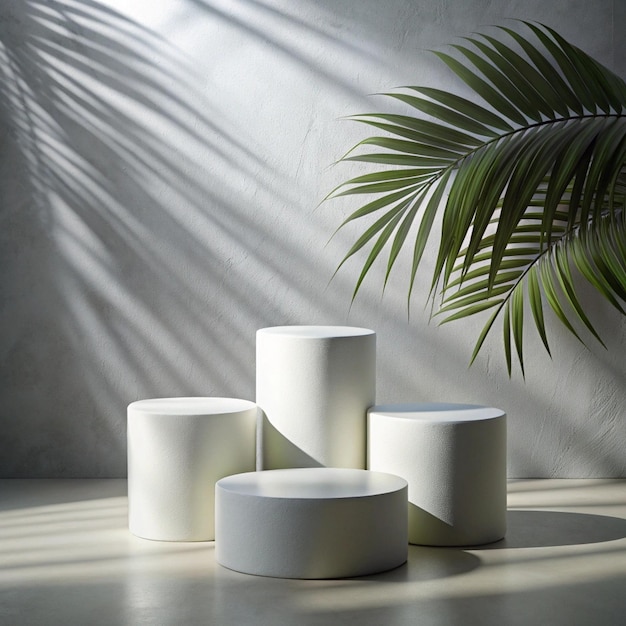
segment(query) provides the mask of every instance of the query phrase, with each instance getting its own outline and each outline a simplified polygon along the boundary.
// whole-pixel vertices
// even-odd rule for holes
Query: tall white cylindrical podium
[[[192,397],[142,400],[130,404],[128,408],[128,476],[129,528],[132,533],[142,538],[170,541],[206,541],[214,539],[214,497],[215,483],[224,476],[255,470],[255,438],[257,415],[257,406],[250,401],[228,398]]]
[[[364,469],[365,465],[366,431],[366,411],[375,401],[376,353],[376,335],[371,329],[337,326],[284,326],[265,328],[257,331],[256,401],[262,411],[259,433],[257,469],[276,469],[302,467],[331,467]]]
[[[409,542],[415,544],[447,546],[474,545],[493,542],[502,538],[506,530],[506,414],[497,408],[449,403],[420,403],[379,406],[371,408],[368,414],[368,469],[395,474],[408,481],[408,500]]]

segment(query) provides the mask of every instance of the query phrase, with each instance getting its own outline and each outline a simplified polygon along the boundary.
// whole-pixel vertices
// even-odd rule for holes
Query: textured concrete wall
[[[432,258],[420,277],[409,322],[404,304],[410,258],[403,255],[382,299],[382,268],[375,268],[354,305],[349,307],[358,263],[348,263],[329,285],[329,279],[356,234],[348,228],[326,245],[337,225],[356,206],[352,201],[317,202],[353,170],[329,165],[364,135],[365,129],[337,118],[386,105],[371,94],[406,84],[426,84],[457,89],[457,82],[429,52],[481,27],[514,17],[544,22],[625,76],[624,1],[466,0],[107,0],[37,0],[5,3],[0,7],[0,476],[124,476],[126,471],[125,406],[137,398],[190,394],[254,397],[254,334],[258,327],[297,323],[346,324],[369,327],[378,331],[378,401],[385,402],[420,400],[486,403],[505,409],[509,415],[510,476],[626,476],[626,323],[604,305],[592,304],[592,313],[610,349],[584,348],[555,323],[549,326],[554,358],[550,360],[530,333],[527,342],[528,373],[525,383],[517,372],[508,380],[497,331],[471,369],[466,369],[481,320],[437,327],[423,310]]]

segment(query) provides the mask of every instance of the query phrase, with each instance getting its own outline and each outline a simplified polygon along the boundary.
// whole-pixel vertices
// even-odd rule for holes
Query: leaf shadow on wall
[[[13,5],[0,26],[0,59],[3,73],[0,94],[0,131],[5,138],[0,155],[1,224],[0,245],[2,287],[4,294],[0,363],[4,428],[1,444],[6,451],[0,469],[4,476],[119,476],[125,473],[125,407],[139,397],[178,395],[230,395],[249,398],[253,393],[254,329],[287,315],[281,304],[262,288],[274,278],[297,288],[293,277],[314,271],[300,247],[254,221],[234,181],[243,181],[257,193],[287,207],[298,192],[283,193],[279,178],[245,134],[199,86],[188,59],[150,31],[101,4],[87,0],[34,0]],[[263,252],[270,239],[275,255]],[[290,258],[289,267],[277,259]]]

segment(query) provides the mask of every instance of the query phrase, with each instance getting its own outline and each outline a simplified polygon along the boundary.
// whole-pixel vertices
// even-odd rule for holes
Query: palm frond
[[[502,317],[506,363],[510,373],[513,349],[523,370],[524,321],[532,319],[544,345],[549,352],[544,313],[546,308],[580,339],[582,330],[602,341],[579,297],[577,287],[579,277],[588,282],[623,315],[626,287],[626,82],[546,26],[521,22],[521,33],[509,28],[498,28],[497,36],[476,34],[451,50],[434,54],[474,92],[472,100],[429,87],[411,86],[383,95],[407,105],[407,115],[377,113],[356,115],[350,118],[383,133],[363,140],[341,160],[377,165],[376,171],[350,179],[331,192],[330,197],[376,194],[380,196],[352,213],[342,224],[377,215],[340,264],[369,244],[370,251],[357,281],[354,298],[374,261],[390,242],[385,283],[402,248],[415,236],[408,294],[410,300],[418,268],[438,211],[442,212],[440,236],[430,295],[441,300],[439,310],[444,323],[493,309],[471,357],[472,363],[497,318]],[[527,305],[532,315],[523,315]]]

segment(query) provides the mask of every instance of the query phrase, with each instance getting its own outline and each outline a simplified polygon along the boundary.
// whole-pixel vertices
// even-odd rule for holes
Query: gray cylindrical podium
[[[443,546],[475,545],[497,541],[506,534],[506,414],[499,409],[472,405],[435,403],[376,406],[368,411],[368,469],[391,473],[405,478],[408,483],[408,496],[409,542],[415,544]]]
[[[366,427],[366,411],[375,401],[376,351],[376,337],[373,330],[341,326],[284,326],[267,328],[257,331],[256,401],[262,411],[259,433],[258,469],[273,469],[303,467],[338,467],[363,469],[365,465]]]
[[[338,578],[368,575],[398,567],[407,560],[407,482],[396,476],[356,469],[336,468],[297,468],[247,473],[226,477],[216,483],[216,536],[215,553],[217,562],[228,568],[250,574],[276,577],[309,579]]]

